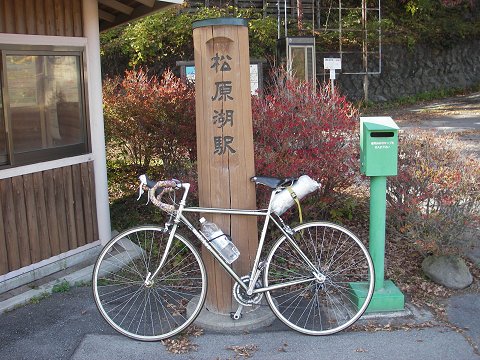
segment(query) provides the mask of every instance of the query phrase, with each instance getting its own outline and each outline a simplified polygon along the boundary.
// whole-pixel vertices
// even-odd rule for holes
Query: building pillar
[[[99,238],[102,244],[106,244],[111,239],[111,229],[108,190],[104,124],[102,100],[102,86],[99,33],[99,27],[98,4],[97,0],[83,0],[83,34],[87,38],[86,53],[87,69],[88,111],[90,126],[91,147],[94,161],[95,189]]]

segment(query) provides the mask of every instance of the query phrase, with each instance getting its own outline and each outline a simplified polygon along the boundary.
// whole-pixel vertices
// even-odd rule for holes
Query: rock
[[[422,268],[425,274],[434,282],[452,289],[462,289],[468,287],[473,282],[473,278],[464,260],[457,256],[448,255],[450,256],[430,256],[424,259],[422,263]]]
[[[461,238],[461,248],[465,256],[475,264],[480,267],[480,229],[472,229],[465,232],[464,237]]]

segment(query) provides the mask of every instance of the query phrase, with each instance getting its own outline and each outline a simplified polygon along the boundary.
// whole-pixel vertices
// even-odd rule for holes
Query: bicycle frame
[[[170,231],[168,240],[165,251],[158,267],[152,275],[148,274],[145,284],[153,280],[156,276],[162,267],[169,251],[178,226],[180,222],[186,225],[189,230],[194,234],[221,265],[234,280],[250,295],[269,291],[314,280],[321,282],[325,281],[325,277],[311,262],[296,243],[293,237],[294,231],[279,218],[279,221],[273,217],[271,209],[273,197],[281,190],[277,189],[273,190],[270,199],[268,208],[260,210],[249,210],[218,208],[186,207],[186,199],[188,195],[190,184],[185,183],[180,186],[185,190],[176,213],[173,226]],[[183,215],[184,212],[193,213],[206,213],[230,215],[257,216],[264,216],[265,218],[255,258],[250,275],[249,287],[241,279],[241,278],[223,259],[219,252],[211,245],[206,237],[192,225],[190,221]],[[253,289],[263,269],[260,265],[260,258],[270,220],[278,227],[286,238],[298,252],[300,256],[312,270],[312,278],[291,281],[280,284]]]

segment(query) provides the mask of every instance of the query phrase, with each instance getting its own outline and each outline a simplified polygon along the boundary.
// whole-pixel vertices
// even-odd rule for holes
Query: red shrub
[[[252,106],[254,127],[255,165],[257,174],[282,177],[308,175],[322,183],[321,194],[332,196],[323,200],[332,202],[334,197],[333,190],[339,191],[351,185],[358,169],[358,110],[337,93],[332,95],[328,86],[319,86],[318,91],[312,91],[311,84],[289,78],[280,72],[263,97],[252,96]],[[143,70],[126,72],[125,77],[105,80],[104,88],[105,120],[110,157],[117,166],[110,166],[109,178],[113,179],[115,169],[125,168],[125,163],[137,165],[136,170],[149,172],[153,177],[175,177],[196,182],[192,177],[194,173],[196,148],[194,102],[194,90],[167,71],[161,79],[154,76],[149,77]],[[118,161],[118,149],[126,161]],[[120,177],[123,183],[128,181]]]
[[[126,71],[124,78],[107,79],[104,83],[104,91],[103,98],[107,140],[109,144],[118,149],[128,162],[144,167],[148,167],[152,161],[160,161],[167,172],[177,165],[179,161],[194,160],[196,153],[194,94],[193,89],[184,83],[170,71],[166,71],[160,79],[155,76],[148,76],[144,70]]]
[[[333,190],[341,190],[351,185],[358,166],[358,110],[337,92],[332,95],[328,85],[320,86],[314,92],[310,83],[297,81],[280,72],[275,78],[273,85],[267,89],[265,97],[253,97],[252,109],[253,115],[255,151],[256,156],[255,163],[257,174],[284,177],[306,174],[320,181],[322,194],[327,194]]]

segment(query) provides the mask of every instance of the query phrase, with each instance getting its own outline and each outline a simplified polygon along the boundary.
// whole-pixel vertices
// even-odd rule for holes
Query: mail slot
[[[388,176],[397,175],[398,151],[398,132],[399,128],[395,122],[389,117],[361,117],[360,122],[360,148],[361,172],[368,176]]]
[[[371,137],[394,137],[394,132],[373,132],[369,135],[371,135]]]

